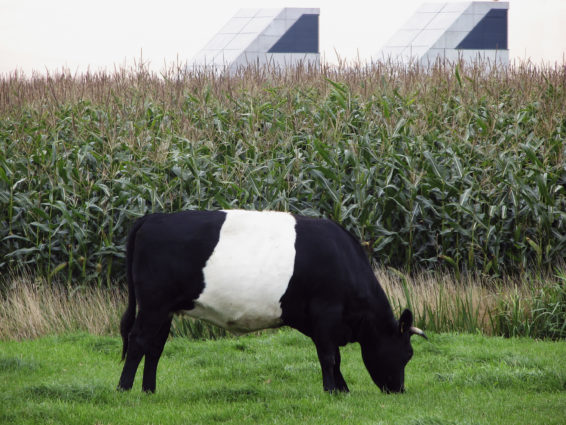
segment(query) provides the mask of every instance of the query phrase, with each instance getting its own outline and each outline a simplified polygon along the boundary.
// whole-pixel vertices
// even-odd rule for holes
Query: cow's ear
[[[403,334],[410,331],[411,328],[413,323],[413,315],[411,311],[407,309],[405,309],[402,313],[399,320],[399,330],[401,334]]]

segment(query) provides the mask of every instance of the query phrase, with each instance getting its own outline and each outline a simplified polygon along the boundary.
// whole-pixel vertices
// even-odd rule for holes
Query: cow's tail
[[[128,289],[128,303],[127,308],[121,319],[120,326],[120,331],[123,343],[122,360],[125,359],[128,348],[128,338],[131,330],[134,324],[136,311],[136,299],[135,288],[133,280],[133,258],[136,234],[146,218],[144,216],[136,221],[128,236],[126,247],[126,273]]]

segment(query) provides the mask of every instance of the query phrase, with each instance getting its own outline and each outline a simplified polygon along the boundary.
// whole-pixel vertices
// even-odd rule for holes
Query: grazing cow
[[[157,365],[170,329],[173,314],[179,311],[235,332],[240,333],[288,325],[313,339],[322,370],[323,386],[326,391],[349,391],[341,372],[339,347],[351,342],[359,342],[364,363],[375,384],[384,392],[399,392],[404,390],[404,368],[413,354],[410,342],[411,334],[425,335],[422,331],[412,326],[412,312],[405,310],[398,321],[394,318],[391,307],[373,272],[363,248],[349,232],[330,220],[310,218],[283,212],[229,210],[225,211],[188,211],[169,214],[151,214],[136,221],[127,241],[127,276],[129,291],[129,304],[121,320],[124,366],[118,388],[124,390],[131,389],[140,360],[145,356],[142,387],[144,391],[155,392]]]

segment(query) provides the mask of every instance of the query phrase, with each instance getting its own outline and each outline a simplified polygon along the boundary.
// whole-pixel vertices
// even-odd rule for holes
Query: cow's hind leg
[[[143,311],[139,311],[132,329],[128,337],[128,346],[125,363],[121,375],[118,386],[118,390],[128,390],[132,388],[137,370],[143,356],[147,354],[151,343],[159,333],[165,321],[163,314],[147,313]]]
[[[128,346],[125,363],[122,372],[118,385],[118,390],[129,390],[132,388],[136,372],[143,355],[142,347],[138,344],[135,337],[134,338],[131,333],[128,339]]]
[[[172,316],[169,316],[162,325],[161,328],[155,338],[149,343],[148,350],[145,355],[145,359],[143,375],[142,389],[146,392],[155,392],[156,384],[156,376],[157,366],[170,330],[172,320]]]

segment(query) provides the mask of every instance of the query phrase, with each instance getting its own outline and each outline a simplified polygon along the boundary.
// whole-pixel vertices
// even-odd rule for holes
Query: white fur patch
[[[204,319],[230,330],[242,333],[281,325],[281,313],[280,300],[287,288],[294,269],[296,230],[294,217],[288,213],[267,211],[261,212],[256,211],[228,210],[220,234],[219,240],[203,271],[205,283],[204,291],[195,302],[195,308],[185,313],[195,317]]]

